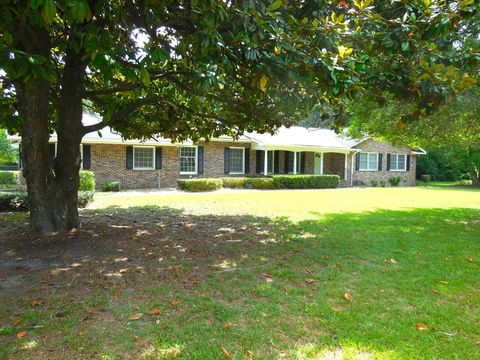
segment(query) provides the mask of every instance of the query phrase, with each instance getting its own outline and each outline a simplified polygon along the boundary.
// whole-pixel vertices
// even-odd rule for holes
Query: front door
[[[323,172],[323,166],[322,161],[323,163],[323,158],[322,153],[317,152],[315,153],[314,162],[314,174],[322,174]]]

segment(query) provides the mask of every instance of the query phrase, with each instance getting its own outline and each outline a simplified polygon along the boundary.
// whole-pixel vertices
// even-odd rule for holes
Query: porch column
[[[267,176],[268,174],[268,152],[266,149],[264,152],[264,175]]]
[[[297,174],[296,170],[297,168],[297,154],[296,156],[297,152],[295,151],[292,153],[294,154],[293,161],[293,174]]]
[[[347,178],[347,161],[348,163],[347,158],[347,153],[345,153],[345,157],[344,172],[344,179],[346,182]]]
[[[320,174],[323,174],[324,158],[324,154],[325,153],[321,152],[321,156],[320,169]]]

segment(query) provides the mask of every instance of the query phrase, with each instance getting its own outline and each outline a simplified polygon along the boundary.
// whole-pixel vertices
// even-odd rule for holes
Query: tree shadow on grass
[[[125,209],[115,208],[82,211],[83,229],[66,237],[36,238],[24,225],[3,232],[0,244],[1,301],[0,322],[3,329],[0,338],[0,356],[49,358],[52,350],[64,349],[61,357],[94,357],[102,353],[122,358],[131,357],[161,358],[171,356],[204,359],[224,358],[221,346],[237,358],[248,358],[250,351],[260,358],[284,358],[360,357],[411,358],[421,353],[425,358],[471,355],[478,352],[475,313],[480,305],[478,294],[478,261],[480,257],[480,213],[478,209],[427,209],[334,214],[295,223],[285,218],[188,214],[175,209],[150,206]],[[17,329],[10,326],[16,317],[21,319],[33,338],[45,339],[31,350],[19,350],[25,343],[11,336]],[[419,321],[428,325],[427,332],[420,332],[414,327]],[[139,321],[127,321],[134,312],[145,314]],[[152,307],[159,307],[160,315],[147,315]],[[32,309],[31,299],[37,299],[41,304]],[[345,300],[345,294],[351,294],[354,301]]]

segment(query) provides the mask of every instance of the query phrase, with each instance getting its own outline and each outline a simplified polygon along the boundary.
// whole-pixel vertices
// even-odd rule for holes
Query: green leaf
[[[150,75],[148,71],[144,68],[141,68],[139,72],[139,76],[140,80],[146,88],[150,86]]]
[[[13,39],[12,34],[5,30],[3,33],[3,39],[5,43],[7,46],[11,46],[13,43]]]
[[[42,11],[46,22],[48,23],[52,22],[56,15],[56,6],[54,1],[52,0],[46,0],[43,6],[43,10]]]
[[[35,10],[36,9],[41,6],[44,2],[44,0],[31,0],[30,3],[30,7]]]
[[[276,0],[278,1],[274,1],[272,5],[270,6],[270,10],[273,11],[277,10],[279,8],[283,5],[283,0]]]

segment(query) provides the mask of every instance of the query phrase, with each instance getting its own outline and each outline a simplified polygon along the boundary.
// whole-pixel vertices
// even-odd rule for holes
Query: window
[[[390,154],[390,161],[389,165],[390,171],[406,171],[406,155],[392,154]]]
[[[296,174],[300,174],[301,172],[301,168],[302,152],[289,152],[288,161],[288,172],[289,174],[293,174],[295,172],[293,171],[294,165],[294,156],[296,156]]]
[[[154,147],[133,147],[133,169],[141,170],[150,169],[154,169],[155,159],[155,151]]]
[[[359,170],[364,171],[378,171],[378,153],[359,153]]]
[[[180,149],[180,174],[197,174],[197,146],[181,146]]]
[[[231,147],[230,150],[230,166],[229,173],[232,174],[244,174],[245,158],[244,160],[245,154],[245,150],[246,149],[242,148]]]

